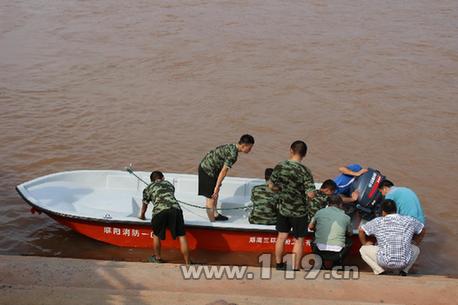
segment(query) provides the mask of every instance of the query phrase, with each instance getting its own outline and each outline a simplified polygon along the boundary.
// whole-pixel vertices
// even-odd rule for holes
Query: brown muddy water
[[[458,1],[266,1],[89,1],[13,0],[0,2],[0,253],[143,261],[151,251],[119,248],[88,239],[56,223],[44,215],[30,215],[29,207],[14,191],[16,184],[50,173],[75,169],[122,169],[131,162],[140,170],[159,169],[168,172],[194,173],[203,154],[217,145],[236,141],[243,132],[255,135],[256,144],[251,154],[240,157],[230,176],[262,177],[264,169],[287,157],[289,143],[302,138],[310,145],[306,162],[318,182],[334,176],[340,165],[356,162],[379,169],[398,185],[411,187],[418,193],[427,215],[427,233],[416,270],[422,273],[457,274],[457,220],[458,76]],[[202,261],[213,263],[231,263],[256,262],[256,257],[249,254],[195,253]],[[170,260],[180,261],[179,254],[168,253]]]

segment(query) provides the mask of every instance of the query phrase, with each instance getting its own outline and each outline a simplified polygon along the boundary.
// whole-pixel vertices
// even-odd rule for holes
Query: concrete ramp
[[[92,304],[134,304],[138,305],[149,304],[191,304],[226,305],[241,304],[278,305],[301,304],[305,305],[350,304],[354,305],[379,304],[453,304],[457,298],[458,279],[436,276],[377,276],[367,273],[361,273],[359,279],[339,280],[320,277],[313,280],[303,279],[305,272],[298,273],[295,280],[285,279],[283,272],[272,270],[272,279],[264,280],[259,279],[261,269],[253,267],[247,269],[253,274],[255,279],[231,280],[225,278],[218,280],[199,279],[195,280],[185,280],[178,265],[104,261],[37,257],[9,256],[0,256],[0,304],[73,304],[77,305]]]

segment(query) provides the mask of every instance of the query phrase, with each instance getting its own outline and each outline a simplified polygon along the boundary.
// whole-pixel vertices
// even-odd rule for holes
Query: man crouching
[[[164,180],[164,176],[162,172],[158,171],[153,171],[150,176],[151,182],[143,191],[143,202],[141,212],[139,218],[144,220],[148,204],[152,201],[154,206],[153,213],[152,222],[154,250],[155,255],[149,257],[149,262],[162,263],[161,254],[161,240],[165,240],[166,230],[168,227],[173,238],[178,237],[180,244],[180,249],[185,261],[186,266],[190,264],[189,251],[187,240],[185,234],[184,220],[182,211],[179,204],[174,195],[175,189],[173,185],[168,181]]]
[[[252,224],[271,225],[275,225],[277,221],[277,216],[278,194],[269,189],[268,184],[256,185],[258,186],[253,187],[251,195],[251,199],[253,206],[252,210],[249,217],[249,222]],[[265,168],[265,178],[267,184],[268,182],[273,171],[273,168]]]

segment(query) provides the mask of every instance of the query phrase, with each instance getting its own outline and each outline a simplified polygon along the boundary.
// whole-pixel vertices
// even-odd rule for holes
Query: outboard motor
[[[351,192],[358,191],[359,195],[356,203],[356,207],[359,211],[362,218],[366,220],[370,220],[376,217],[381,216],[381,203],[383,199],[382,195],[378,189],[379,184],[383,181],[384,177],[379,171],[374,169],[368,168],[367,172],[357,178],[353,183]]]

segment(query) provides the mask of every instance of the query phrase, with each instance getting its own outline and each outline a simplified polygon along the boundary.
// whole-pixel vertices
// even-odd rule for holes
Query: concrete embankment
[[[270,279],[260,280],[261,268],[249,267],[247,271],[252,274],[253,279],[232,280],[225,278],[219,280],[197,279],[185,280],[179,266],[172,264],[158,264],[36,257],[11,256],[0,256],[0,304],[75,304],[79,305],[88,304],[209,304],[216,305],[239,304],[312,304],[316,305],[333,304],[451,304],[457,301],[458,279],[450,277],[414,275],[405,277],[395,276],[375,276],[369,273],[360,273],[358,279],[326,279],[324,274],[320,274],[316,279],[309,280],[304,279],[305,272],[297,273],[295,279],[285,279],[285,273],[273,270]]]

